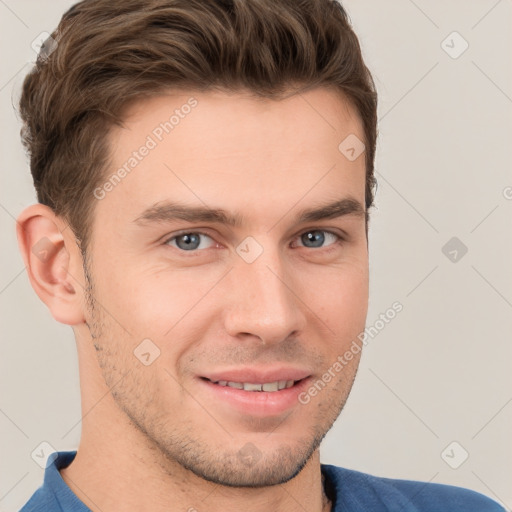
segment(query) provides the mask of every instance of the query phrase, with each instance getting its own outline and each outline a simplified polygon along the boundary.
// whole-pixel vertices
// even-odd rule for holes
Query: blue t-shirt
[[[491,499],[473,491],[454,486],[432,483],[376,477],[368,474],[331,465],[321,464],[321,470],[325,478],[326,493],[332,502],[332,512],[506,512],[503,508]],[[74,459],[77,451],[65,451],[50,455],[52,462],[46,469],[42,486],[35,493],[19,512],[90,512],[89,508],[74,494],[61,477],[59,470],[68,466]]]

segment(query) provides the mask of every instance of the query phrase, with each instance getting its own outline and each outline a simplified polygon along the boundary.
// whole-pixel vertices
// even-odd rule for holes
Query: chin
[[[301,460],[291,464],[287,463],[283,464],[282,457],[271,457],[266,457],[249,466],[242,463],[230,465],[205,468],[191,467],[187,468],[199,477],[210,482],[221,485],[231,487],[239,487],[256,488],[273,486],[283,484],[294,478],[303,468],[308,460]]]
[[[222,486],[256,488],[272,486],[283,484],[297,476],[305,466],[317,449],[323,436],[318,436],[313,439],[309,438],[297,441],[293,446],[282,444],[273,448],[268,445],[260,450],[257,446],[258,442],[245,442],[240,449],[221,452],[217,449],[208,448],[199,446],[195,443],[186,450],[180,450],[179,454],[172,454],[167,450],[167,459],[177,463],[200,478]]]

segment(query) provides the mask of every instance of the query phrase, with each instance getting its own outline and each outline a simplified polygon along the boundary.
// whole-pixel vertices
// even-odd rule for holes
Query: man
[[[24,123],[23,140],[29,152],[39,203],[28,207],[18,218],[18,237],[32,286],[57,321],[73,326],[79,357],[83,414],[81,440],[77,452],[60,452],[51,457],[43,483],[22,511],[226,511],[496,511],[504,509],[482,495],[456,487],[387,479],[320,463],[319,445],[346,403],[357,370],[368,303],[368,225],[375,184],[373,169],[376,141],[376,91],[342,6],[329,1],[221,0],[85,0],[66,13],[24,84],[20,107]],[[350,351],[352,357],[339,361],[339,355]]]

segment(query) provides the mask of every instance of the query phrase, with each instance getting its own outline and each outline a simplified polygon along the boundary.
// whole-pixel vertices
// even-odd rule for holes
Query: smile
[[[274,392],[290,388],[299,381],[289,380],[281,380],[272,382],[264,383],[259,383],[237,382],[222,380],[216,381],[212,381],[209,379],[205,379],[220,386],[225,386],[246,391],[255,392]]]

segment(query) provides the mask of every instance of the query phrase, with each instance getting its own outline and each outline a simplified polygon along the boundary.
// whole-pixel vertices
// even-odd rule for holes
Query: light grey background
[[[478,490],[512,509],[512,350],[510,341],[512,329],[512,174],[511,170],[512,100],[512,0],[388,0],[345,0],[346,5],[379,91],[379,136],[376,166],[379,185],[370,228],[370,304],[367,325],[371,325],[397,300],[405,308],[367,344],[353,391],[344,411],[323,444],[322,461],[384,476],[455,484]],[[1,134],[1,172],[0,211],[2,254],[0,293],[2,323],[0,421],[1,432],[0,511],[17,511],[42,481],[43,471],[30,456],[43,440],[58,450],[77,448],[80,432],[79,380],[72,328],[56,323],[31,288],[16,244],[14,219],[24,207],[35,201],[28,165],[19,140],[19,124],[12,108],[28,64],[36,58],[30,44],[42,32],[52,32],[70,1],[0,0],[2,60],[0,79]],[[441,249],[454,236],[469,249],[454,262]],[[470,457],[456,470],[449,466],[459,463],[466,450]],[[457,59],[464,42],[455,31],[470,45]]]

